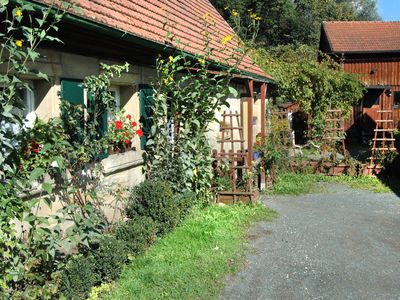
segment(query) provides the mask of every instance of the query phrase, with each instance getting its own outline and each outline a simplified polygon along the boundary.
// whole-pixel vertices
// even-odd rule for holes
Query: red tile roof
[[[332,22],[323,22],[323,29],[329,42],[331,51],[334,52],[344,53],[353,52],[400,52],[400,22],[389,22],[367,21],[332,21]]]
[[[193,54],[201,54],[204,44],[203,40],[204,18],[211,20],[215,20],[216,25],[215,28],[217,33],[211,35],[211,45],[214,47],[221,47],[221,39],[228,34],[234,36],[233,30],[208,0],[93,0],[76,0],[75,2],[83,11],[82,17],[107,26],[121,30],[153,42],[165,45],[167,32],[171,31],[180,42],[179,48]],[[240,69],[256,75],[271,78],[247,56],[240,65]],[[222,60],[232,54],[236,46],[233,39],[228,43],[226,51],[222,54],[216,55],[218,60]],[[38,0],[45,3],[53,2],[53,0]]]

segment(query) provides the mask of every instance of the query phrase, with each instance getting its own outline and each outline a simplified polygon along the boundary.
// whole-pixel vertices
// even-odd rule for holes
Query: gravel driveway
[[[249,252],[246,264],[238,274],[229,279],[222,299],[394,299],[400,299],[400,198],[391,193],[379,194],[353,189],[340,185],[326,185],[327,191],[322,194],[315,194],[296,197],[266,196],[263,200],[267,205],[275,209],[281,214],[276,221],[256,225],[249,233]]]

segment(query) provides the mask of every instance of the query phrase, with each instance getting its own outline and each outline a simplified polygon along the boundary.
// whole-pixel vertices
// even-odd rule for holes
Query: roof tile
[[[332,21],[323,23],[323,28],[330,44],[331,50],[334,52],[344,53],[353,52],[391,52],[400,51],[400,22],[365,21]]]
[[[127,32],[134,35],[160,44],[166,44],[166,36],[169,31],[173,32],[176,38],[180,40],[180,45],[178,45],[181,49],[193,54],[202,54],[204,46],[203,37],[203,16],[209,14],[210,18],[216,22],[215,27],[216,32],[211,34],[211,45],[217,48],[221,47],[221,38],[228,34],[234,36],[234,31],[213,6],[209,0],[199,0],[195,1],[189,0],[76,0],[75,3],[83,9],[83,18],[96,21],[98,23]],[[271,78],[247,56],[244,59],[239,67],[243,71],[269,78]],[[233,38],[223,53],[217,53],[214,58],[222,62],[235,52],[236,45]],[[53,0],[39,0],[49,4]]]

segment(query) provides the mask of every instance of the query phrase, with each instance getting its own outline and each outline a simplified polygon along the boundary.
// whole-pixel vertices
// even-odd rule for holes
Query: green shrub
[[[147,216],[152,218],[156,222],[159,235],[162,235],[174,228],[179,223],[181,212],[179,202],[174,199],[171,187],[168,183],[160,181],[146,180],[139,185],[133,188],[126,207],[126,213],[128,217],[132,219],[139,216]]]
[[[91,289],[100,279],[98,275],[95,271],[95,263],[93,257],[89,256],[75,256],[70,259],[67,264],[63,272],[62,270],[60,291],[62,295],[68,299],[83,299],[87,297]]]
[[[193,206],[195,204],[196,198],[196,192],[187,191],[183,193],[175,196],[175,201],[177,201],[180,209],[180,219],[183,220],[188,214],[190,210]]]
[[[149,217],[144,216],[140,216],[122,223],[118,225],[115,231],[115,235],[117,239],[125,241],[126,245],[128,248],[131,254],[136,255],[141,253],[153,244],[156,239],[157,227],[155,222]]]
[[[95,241],[91,242],[90,245],[89,255],[92,256],[95,262],[95,272],[99,275],[103,282],[115,280],[120,274],[124,265],[127,261],[128,249],[126,246],[125,242],[117,239],[113,236],[107,235],[109,236],[103,236]]]

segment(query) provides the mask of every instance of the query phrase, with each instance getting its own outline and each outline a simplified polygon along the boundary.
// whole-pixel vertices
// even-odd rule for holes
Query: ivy
[[[314,137],[321,137],[325,123],[326,111],[330,109],[341,109],[345,114],[349,115],[352,107],[362,98],[365,88],[355,75],[345,73],[340,65],[334,61],[329,57],[309,46],[302,45],[300,46],[279,46],[269,50],[259,49],[255,57],[257,62],[267,72],[273,75],[278,87],[277,91],[278,97],[278,102],[299,101],[302,109],[304,111],[312,114],[313,121]]]

